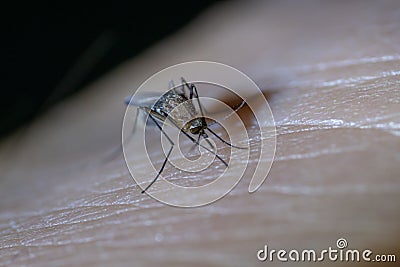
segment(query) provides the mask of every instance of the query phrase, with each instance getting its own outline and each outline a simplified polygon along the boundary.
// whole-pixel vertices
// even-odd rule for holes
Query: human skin
[[[400,159],[400,81],[399,26],[400,18],[400,4],[395,1],[321,2],[275,1],[277,2],[226,3],[213,7],[186,28],[124,64],[72,98],[60,104],[24,130],[7,139],[1,146],[0,214],[0,265],[9,266],[183,266],[225,266],[274,265],[279,261],[259,263],[255,254],[266,245],[273,249],[321,249],[336,248],[337,238],[345,238],[352,249],[370,249],[376,254],[396,254],[399,261]],[[275,159],[267,179],[257,192],[248,194],[249,177],[244,177],[237,187],[221,200],[202,207],[187,209],[168,206],[144,195],[131,177],[122,158],[118,157],[109,161],[103,161],[119,143],[124,110],[123,99],[155,72],[174,64],[193,60],[207,60],[225,63],[242,71],[255,81],[266,96],[274,116],[277,130],[277,142]],[[181,180],[176,170],[167,167],[165,176]],[[255,123],[246,116],[246,109],[239,112],[249,129]],[[323,264],[339,266],[346,263],[324,260]],[[155,151],[153,156],[162,162],[161,151]],[[248,165],[253,166],[258,162],[253,159]],[[254,142],[255,135],[250,134],[250,142]],[[209,178],[196,176],[193,180]]]

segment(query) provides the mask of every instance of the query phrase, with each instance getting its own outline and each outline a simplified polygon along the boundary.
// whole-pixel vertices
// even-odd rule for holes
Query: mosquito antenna
[[[227,145],[231,147],[233,147],[239,149],[248,149],[245,147],[238,147],[233,145],[226,141],[221,137],[215,133],[215,132],[208,128],[206,129],[213,134],[215,136],[221,141]]]

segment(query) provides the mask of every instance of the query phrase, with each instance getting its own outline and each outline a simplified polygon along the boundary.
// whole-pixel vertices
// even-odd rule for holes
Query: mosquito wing
[[[160,98],[160,97],[164,94],[160,92],[140,92],[132,96],[127,96],[125,99],[125,104],[127,105],[131,105],[137,107],[152,107]]]
[[[151,115],[160,125],[165,124],[171,126],[175,125],[168,120],[163,114],[158,113],[151,109],[160,99],[164,94],[160,92],[141,92],[131,96],[127,96],[125,99],[125,104],[133,106],[138,108],[137,112],[141,113],[141,119],[145,121],[146,115]],[[154,122],[149,118],[146,123],[150,126],[156,126]]]

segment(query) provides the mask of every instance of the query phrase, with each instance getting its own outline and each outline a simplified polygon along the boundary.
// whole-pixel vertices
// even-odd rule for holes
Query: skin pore
[[[400,5],[395,1],[357,1],[349,3],[342,1],[277,1],[276,2],[222,3],[209,10],[184,29],[121,66],[93,84],[88,89],[59,105],[25,129],[0,145],[0,196],[0,265],[59,266],[93,266],[104,265],[127,266],[246,266],[258,263],[256,252],[266,245],[274,249],[318,249],[336,248],[336,239],[345,238],[350,248],[372,250],[374,254],[396,254],[399,261],[400,157],[400,81],[399,31]],[[193,209],[172,208],[144,195],[130,176],[121,156],[105,163],[103,159],[119,144],[124,110],[123,99],[155,72],[174,64],[192,60],[207,60],[225,63],[243,71],[258,84],[267,98],[275,119],[277,131],[277,148],[273,165],[267,179],[258,191],[250,195],[247,190],[249,181],[246,176],[230,194],[213,204]],[[248,128],[251,142],[255,142],[254,123],[243,108],[239,113]],[[179,182],[186,181],[175,169],[166,166],[165,174]],[[162,161],[162,152],[155,150],[152,155],[159,165]],[[195,183],[209,178],[195,175],[189,178]],[[346,263],[327,261],[323,264],[339,266]],[[259,264],[274,265],[276,261]],[[137,155],[139,165],[143,156]],[[249,164],[254,167],[257,162],[253,160]]]

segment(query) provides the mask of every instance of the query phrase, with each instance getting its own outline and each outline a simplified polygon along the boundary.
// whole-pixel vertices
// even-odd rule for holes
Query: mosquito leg
[[[191,84],[190,87],[190,99],[192,99],[194,94],[194,96],[197,100],[200,110],[202,117],[204,117],[203,108],[200,102],[199,96],[197,90],[196,86],[193,84]],[[189,86],[188,83],[187,86]]]
[[[186,80],[182,77],[181,78],[182,82],[182,86],[185,85],[189,90],[189,99],[192,100],[194,95],[195,99],[196,97],[199,106],[202,117],[204,117],[203,109],[199,99],[199,95],[198,94],[197,89],[194,84],[188,84]]]
[[[159,129],[164,135],[167,139],[171,145],[172,146],[176,145],[174,143],[167,134],[162,128],[155,118],[153,117],[152,113],[149,113],[149,116]]]
[[[179,95],[183,94],[184,96],[184,91],[181,86],[180,92],[176,87],[175,89],[175,84],[173,80],[170,80],[168,88],[169,91],[172,91]]]
[[[193,138],[187,133],[183,131],[181,131],[182,133],[194,143],[199,146],[204,148],[205,149],[209,152],[216,156],[227,168],[228,165],[220,156],[213,151],[206,147],[202,145]]]
[[[215,149],[215,148],[212,143],[207,139],[209,138],[204,138],[209,145],[214,151]]]
[[[215,150],[215,148],[213,144],[207,139],[209,138],[204,138],[208,144],[211,148],[213,150]],[[197,146],[196,142],[195,145],[194,143],[190,150],[191,151]],[[200,137],[201,139],[202,135],[199,135],[197,141],[198,142],[200,142]]]
[[[182,76],[181,78],[182,86],[182,90],[184,90],[185,85],[189,90],[189,99],[192,99],[193,97],[193,88],[190,86],[193,84],[189,84]]]
[[[182,77],[181,76],[182,86],[182,87],[186,86],[189,90],[189,99],[192,100],[194,96],[195,99],[196,97],[199,106],[200,112],[202,116],[203,117],[204,117],[204,113],[203,111],[204,109],[205,113],[209,114],[209,113],[204,106],[201,105],[199,97],[197,90],[197,89],[194,84],[190,84]],[[185,90],[183,89],[182,89],[183,91]]]
[[[193,151],[193,150],[197,145],[198,144],[193,144],[190,150],[190,152]],[[197,142],[201,141],[200,140],[201,135],[198,135]]]
[[[145,189],[141,192],[142,194],[146,192],[148,188],[149,188],[155,183],[159,176],[162,172],[163,171],[165,166],[172,151],[173,147],[174,146],[171,146],[167,155],[157,175]]]
[[[238,147],[231,144],[223,139],[223,138],[218,135],[213,131],[211,129],[207,128],[206,130],[208,130],[210,132],[215,136],[221,141],[227,145],[234,148],[241,149],[248,149],[245,147]]]
[[[153,116],[150,111],[148,114],[150,118],[156,125],[162,133],[166,137],[169,142],[171,146],[163,163],[157,175],[152,181],[141,193],[143,193],[152,185],[156,182],[158,178],[161,174],[167,162],[170,155],[175,144],[174,143],[167,134],[162,128],[155,118]],[[148,111],[145,109],[141,109],[143,110],[146,112]]]

